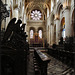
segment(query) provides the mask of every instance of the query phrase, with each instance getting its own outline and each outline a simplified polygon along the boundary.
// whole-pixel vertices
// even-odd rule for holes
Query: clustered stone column
[[[49,45],[50,43],[50,25],[49,28],[49,33],[48,31],[49,35],[48,34],[49,37]]]
[[[53,28],[53,24],[51,22],[51,46],[53,43],[53,33],[54,29]]]
[[[58,46],[59,38],[59,31],[60,27],[59,29],[59,23],[60,21],[57,17],[56,22],[56,43]]]

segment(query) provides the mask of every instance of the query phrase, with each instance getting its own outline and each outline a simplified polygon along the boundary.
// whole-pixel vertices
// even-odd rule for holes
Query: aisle
[[[34,75],[34,71],[33,60],[33,53],[30,53],[29,55],[29,59],[27,65],[28,65],[27,70],[27,75]]]
[[[51,61],[48,65],[47,71],[48,75],[75,75],[74,73],[74,69],[71,68],[64,64],[60,61],[56,59],[51,56],[50,55]]]

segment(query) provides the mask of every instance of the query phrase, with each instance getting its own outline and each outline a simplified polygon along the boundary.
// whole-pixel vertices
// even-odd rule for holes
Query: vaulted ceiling
[[[25,2],[32,2],[30,1],[39,2],[49,2],[51,0],[25,0]]]
[[[34,9],[38,9],[46,13],[47,7],[50,11],[51,0],[25,0],[25,4],[26,12],[27,13],[32,10]]]

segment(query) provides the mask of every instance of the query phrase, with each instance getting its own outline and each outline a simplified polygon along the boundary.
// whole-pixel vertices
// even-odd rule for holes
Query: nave
[[[74,12],[75,14],[74,0],[0,0],[0,75],[75,75],[75,25]]]
[[[4,75],[74,75],[75,73],[74,73],[75,71],[75,67],[74,62],[75,64],[74,56],[75,58],[75,53],[74,48],[75,50],[74,44],[75,46],[74,40],[75,42],[74,38],[71,37],[67,39],[66,43],[63,44],[63,42],[61,38],[60,43],[59,45],[53,44],[53,46],[52,47],[48,47],[46,42],[46,44],[45,47],[38,47],[38,44],[37,46],[36,44],[37,47],[30,47],[29,43],[26,41],[27,37],[27,35],[25,31],[24,33],[25,26],[24,28],[25,24],[22,24],[21,28],[20,25],[22,22],[19,18],[15,24],[16,18],[13,18],[9,23],[7,28],[1,40],[1,74]]]

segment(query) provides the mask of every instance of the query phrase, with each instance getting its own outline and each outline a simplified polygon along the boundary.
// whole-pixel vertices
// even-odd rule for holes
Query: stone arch
[[[27,9],[29,6],[34,4],[34,2],[32,1],[29,3],[28,4],[25,9],[26,12],[27,10]],[[49,8],[48,4],[41,2],[39,2],[43,5],[45,6],[43,7]],[[39,6],[38,3],[37,5]],[[36,5],[36,4],[35,3],[35,5]],[[40,6],[40,8],[41,8],[41,7]]]
[[[56,8],[56,14],[58,15],[58,19],[60,16],[60,12],[63,8],[63,5],[60,1]]]
[[[50,6],[49,8],[48,4],[41,2],[40,3],[42,6],[40,6],[40,5],[36,3],[35,5],[33,1],[32,1],[29,3],[28,4],[25,9],[26,13],[26,15],[30,13],[30,11],[31,11],[36,8],[37,9],[41,10],[43,14],[47,17],[47,15],[45,11],[44,12],[44,8],[41,7],[43,6],[44,7],[50,10]],[[31,7],[30,8],[30,9],[27,8]]]
[[[43,13],[45,14],[45,12],[39,7],[36,8],[35,6],[34,8],[32,8],[27,12],[26,13],[26,14],[30,14],[28,13],[35,9],[39,10]]]
[[[38,30],[42,30],[43,32],[43,27],[38,27]]]
[[[29,31],[32,30],[35,32],[36,31],[34,27],[30,27]]]

